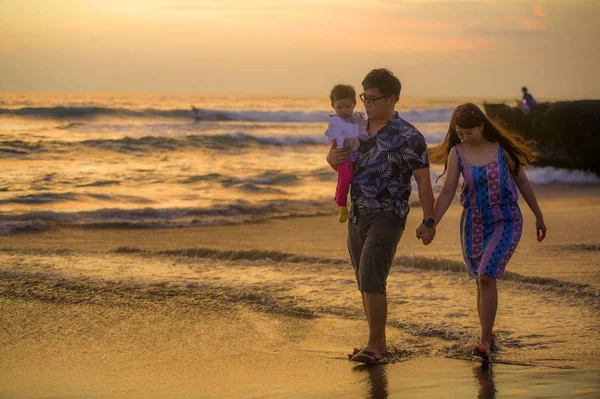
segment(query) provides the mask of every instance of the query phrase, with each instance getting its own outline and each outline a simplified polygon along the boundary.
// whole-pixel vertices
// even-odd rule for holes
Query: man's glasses
[[[381,95],[383,96],[372,98],[374,97],[368,97],[363,93],[362,92],[359,96],[360,100],[366,105],[373,106],[375,102],[376,101],[383,98],[390,96],[388,95]]]

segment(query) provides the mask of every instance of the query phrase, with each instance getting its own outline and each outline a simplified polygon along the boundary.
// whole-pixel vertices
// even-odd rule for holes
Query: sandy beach
[[[420,397],[597,397],[600,388],[599,289],[598,228],[591,222],[600,216],[600,188],[596,185],[558,185],[536,187],[550,233],[544,244],[535,243],[532,217],[524,203],[525,227],[523,240],[500,287],[500,306],[496,326],[499,350],[494,365],[483,365],[468,354],[479,333],[474,308],[474,286],[462,268],[457,229],[461,208],[455,203],[440,226],[436,242],[424,248],[413,235],[421,214],[418,208],[413,209],[388,282],[389,301],[388,340],[392,353],[391,364],[368,367],[347,361],[346,354],[364,343],[367,329],[345,247],[345,225],[339,225],[333,216],[281,219],[258,224],[172,229],[102,229],[56,227],[40,232],[17,233],[0,238],[2,266],[0,284],[1,326],[0,397],[21,398],[171,397],[175,398],[272,397],[301,398],[324,397],[355,398]]]

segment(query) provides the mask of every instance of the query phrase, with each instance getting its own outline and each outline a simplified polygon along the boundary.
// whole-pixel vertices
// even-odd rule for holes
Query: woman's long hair
[[[534,160],[538,153],[533,148],[536,142],[524,139],[520,134],[512,132],[500,127],[491,121],[475,104],[470,103],[466,103],[457,107],[454,111],[451,118],[448,132],[443,143],[432,151],[430,155],[432,161],[445,164],[444,169],[444,173],[438,177],[437,181],[447,172],[447,163],[450,151],[453,147],[461,142],[456,131],[456,126],[465,129],[471,129],[480,126],[483,122],[483,137],[491,142],[497,142],[509,155],[515,163],[513,175],[517,175],[521,166],[526,166]]]

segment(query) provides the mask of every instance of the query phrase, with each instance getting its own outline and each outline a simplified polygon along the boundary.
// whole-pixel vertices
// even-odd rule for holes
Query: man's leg
[[[393,212],[383,212],[367,216],[367,227],[359,264],[360,264],[357,275],[369,328],[369,338],[363,351],[372,352],[378,359],[387,352],[386,341],[387,304],[386,289],[386,282],[397,247],[404,228],[404,220],[399,219]],[[354,356],[354,360],[367,357],[371,361],[376,360],[371,356],[365,353]]]
[[[367,320],[369,320],[369,316],[367,306],[366,304],[365,293],[361,292],[363,307],[364,312],[366,317],[367,317]]]
[[[372,293],[366,292],[363,293],[369,328],[369,337],[367,345],[364,350],[372,352],[380,359],[387,351],[385,328],[387,319],[387,298],[385,294],[379,293]]]
[[[371,325],[369,313],[367,306],[365,297],[365,293],[361,292],[362,298],[363,309],[368,322],[369,328],[371,332]],[[383,340],[382,340],[384,344],[387,342],[386,337],[386,332],[385,327],[383,330]],[[387,347],[384,347],[382,355],[384,356],[387,355]],[[361,349],[355,347],[353,355],[357,354]],[[385,319],[387,319],[387,296],[386,299],[386,309]],[[385,326],[386,321],[384,321],[384,326]],[[370,331],[370,336],[372,335]]]
[[[479,280],[477,278],[476,282],[477,288],[477,294],[476,298],[477,304],[477,308],[478,318],[481,324],[481,293]]]
[[[364,219],[359,219],[358,223],[348,222],[348,228],[347,245],[358,285],[358,289],[360,290],[360,261],[364,244],[363,234],[364,236],[364,223],[361,223]],[[365,315],[368,322],[369,316],[366,305],[364,293],[361,290],[361,298]],[[356,354],[363,348],[354,348],[352,355]]]

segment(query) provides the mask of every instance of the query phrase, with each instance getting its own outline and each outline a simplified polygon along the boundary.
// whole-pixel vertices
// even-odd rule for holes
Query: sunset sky
[[[527,1],[523,0],[361,0],[253,0],[53,0],[0,0],[0,91],[81,91],[318,94],[328,91],[334,83],[347,82],[358,86],[366,73],[374,67],[387,67],[399,76],[403,84],[403,94],[415,96],[463,96],[516,97],[525,84],[535,96],[550,98],[600,98],[600,0],[574,0]]]

